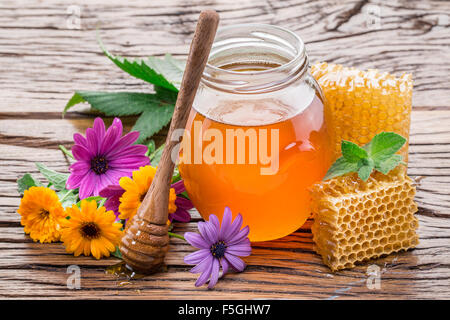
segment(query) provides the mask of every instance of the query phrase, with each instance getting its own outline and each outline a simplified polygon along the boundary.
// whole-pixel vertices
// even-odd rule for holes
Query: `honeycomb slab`
[[[415,186],[413,182],[407,175],[403,166],[399,166],[387,175],[377,172],[373,173],[365,183],[354,174],[350,174],[319,183],[312,187],[312,208],[314,220],[312,227],[313,238],[316,252],[322,256],[324,262],[333,271],[354,267],[358,263],[392,253],[413,248],[418,244],[418,236],[416,232],[418,221],[415,215],[418,207],[414,201],[415,191]]]
[[[330,134],[334,140],[335,150],[335,159],[341,155],[341,143],[342,139],[354,142],[361,146],[367,143],[377,134],[383,131],[399,133],[409,141],[410,119],[412,100],[412,74],[404,74],[399,77],[373,69],[362,71],[355,68],[349,68],[337,64],[317,63],[311,66],[311,73],[320,85],[325,96],[327,109],[327,123]],[[407,142],[399,152],[407,162],[408,150]]]

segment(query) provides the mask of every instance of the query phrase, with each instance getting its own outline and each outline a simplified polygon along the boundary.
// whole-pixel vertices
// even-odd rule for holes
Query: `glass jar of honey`
[[[221,219],[225,206],[230,207],[234,217],[241,212],[244,224],[250,227],[250,241],[266,241],[286,236],[301,227],[310,215],[310,199],[308,187],[322,179],[330,165],[333,152],[326,124],[326,112],[321,91],[315,80],[308,72],[308,60],[303,41],[294,33],[279,27],[260,24],[241,24],[219,29],[190,114],[181,147],[179,169],[185,184],[189,197],[204,219],[213,213]]]

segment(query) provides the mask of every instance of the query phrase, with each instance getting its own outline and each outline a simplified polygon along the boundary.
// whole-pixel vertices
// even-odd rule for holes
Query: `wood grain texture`
[[[110,299],[125,298],[148,299],[202,298],[235,299],[270,298],[359,299],[421,299],[450,298],[450,75],[449,1],[345,1],[265,0],[227,1],[140,0],[127,2],[117,0],[21,1],[3,0],[0,8],[0,171],[0,298],[65,298]],[[56,147],[60,144],[71,147],[73,133],[82,132],[93,123],[93,116],[86,106],[77,106],[61,120],[61,110],[75,90],[129,91],[151,92],[150,86],[123,73],[104,57],[95,39],[97,25],[106,46],[116,54],[133,57],[171,53],[180,58],[185,58],[199,12],[204,9],[216,9],[221,15],[221,25],[249,22],[271,23],[287,27],[295,31],[305,40],[311,62],[321,60],[366,68],[377,68],[396,73],[413,72],[414,85],[409,174],[418,179],[417,195],[420,245],[414,250],[371,261],[382,269],[381,290],[369,290],[366,285],[367,264],[345,271],[332,274],[314,252],[309,222],[292,235],[275,241],[253,244],[253,255],[245,259],[248,265],[244,273],[230,274],[220,281],[214,291],[194,287],[196,276],[187,271],[191,268],[183,263],[183,257],[194,249],[178,239],[171,239],[170,250],[166,258],[167,272],[131,282],[105,274],[105,268],[118,262],[115,258],[96,260],[86,257],[77,258],[65,253],[62,243],[40,245],[24,235],[17,210],[20,199],[16,189],[16,178],[28,171],[41,178],[34,165],[37,160],[56,170],[65,171],[70,163]],[[78,265],[81,269],[81,290],[69,290],[66,285],[68,265]],[[73,17],[67,10],[70,5],[78,5],[81,10],[81,29],[68,29],[68,21]],[[175,225],[175,233],[194,231],[201,216],[194,212],[193,222]],[[137,118],[127,117],[122,119],[128,131]],[[162,143],[167,132],[167,128],[155,136],[158,144]]]

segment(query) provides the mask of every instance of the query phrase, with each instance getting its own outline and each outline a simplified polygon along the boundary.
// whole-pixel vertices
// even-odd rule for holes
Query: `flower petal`
[[[175,189],[175,193],[178,194],[179,194],[185,191],[186,190],[184,184],[183,180],[180,180],[176,182],[171,185],[172,186],[170,187]]]
[[[218,238],[218,233],[220,229],[220,224],[219,220],[216,215],[212,214],[209,217],[209,222],[214,226],[215,230],[214,230],[217,235],[217,240]]]
[[[104,155],[106,154],[117,141],[120,137],[120,132],[119,127],[111,125],[106,132],[104,139],[99,151],[99,154]]]
[[[77,144],[72,147],[72,153],[75,159],[78,160],[83,160],[88,161],[90,162],[93,156],[93,154],[87,148]]]
[[[243,219],[241,214],[238,214],[237,216],[232,223],[230,228],[228,229],[226,234],[224,236],[226,241],[227,240],[233,238],[234,236],[238,234],[240,230],[242,225]]]
[[[249,256],[250,255],[252,250],[250,245],[246,244],[241,244],[243,245],[234,245],[227,247],[226,252],[233,255],[241,257]]]
[[[228,245],[230,246],[234,244],[237,244],[243,241],[246,239],[249,233],[249,226],[247,226],[242,229],[233,237],[229,240],[227,242]]]
[[[179,208],[186,210],[192,209],[194,207],[191,201],[183,197],[179,196],[178,195],[175,201],[175,205]]]
[[[209,249],[211,245],[212,244],[207,243],[205,239],[200,235],[196,233],[190,232],[186,232],[184,235],[184,237],[189,244],[197,248],[202,249]]]
[[[90,171],[90,172],[86,174],[84,178],[82,179],[79,190],[79,198],[82,199],[86,198],[92,195],[97,179],[96,180],[97,176],[94,172]]]
[[[221,227],[219,233],[219,239],[222,240],[226,240],[225,236],[228,232],[229,228],[231,227],[232,219],[232,215],[231,211],[229,207],[225,207],[224,214],[222,220]]]
[[[184,262],[188,264],[198,264],[210,255],[211,255],[211,253],[209,249],[203,249],[196,251],[184,257]]]
[[[117,141],[116,142],[112,148],[113,149],[115,153],[127,147],[132,145],[139,137],[139,132],[137,131],[132,131],[122,137]],[[148,149],[145,151],[146,152]]]
[[[229,265],[228,261],[224,258],[222,258],[220,262],[221,262],[222,270],[222,275],[221,275],[222,277],[227,273],[229,269]]]
[[[87,141],[85,137],[84,137],[79,133],[75,133],[73,136],[73,137],[75,144],[78,144],[86,148],[87,148]]]
[[[82,175],[77,175],[72,173],[66,182],[66,188],[69,189],[75,189],[79,187],[81,183],[81,182],[87,173]]]
[[[214,225],[208,222],[199,222],[198,224],[198,228],[201,234],[206,241],[211,245],[215,243],[218,239],[217,234],[214,233]]]
[[[99,142],[101,143],[103,140],[105,133],[105,125],[103,121],[100,117],[96,117],[94,121],[93,128],[97,137]]]
[[[175,220],[181,222],[189,222],[191,219],[190,213],[187,210],[177,207],[177,209],[174,213],[170,214],[169,213],[169,218],[172,218],[170,219]]]
[[[242,259],[226,252],[225,255],[225,257],[232,267],[237,271],[241,272],[245,269],[246,265],[243,261]]]
[[[196,281],[195,286],[198,287],[204,285],[210,277],[211,276],[212,268],[212,261],[211,262],[210,260],[209,265],[205,265],[206,269],[205,270]],[[210,258],[212,259],[212,257]]]
[[[211,273],[211,277],[208,286],[208,288],[211,289],[216,285],[219,277],[220,265],[219,261],[218,259],[214,259],[213,261]]]

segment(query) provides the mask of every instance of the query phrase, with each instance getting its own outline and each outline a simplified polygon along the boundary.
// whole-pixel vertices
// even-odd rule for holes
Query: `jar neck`
[[[285,87],[297,80],[307,73],[308,61],[303,41],[294,33],[286,29],[276,26],[261,24],[241,24],[220,28],[218,31],[201,81],[205,85],[221,91],[242,94],[249,94],[271,92]],[[272,67],[261,70],[249,70],[240,71],[225,69],[226,65],[243,65],[247,66],[258,65],[271,65]]]

